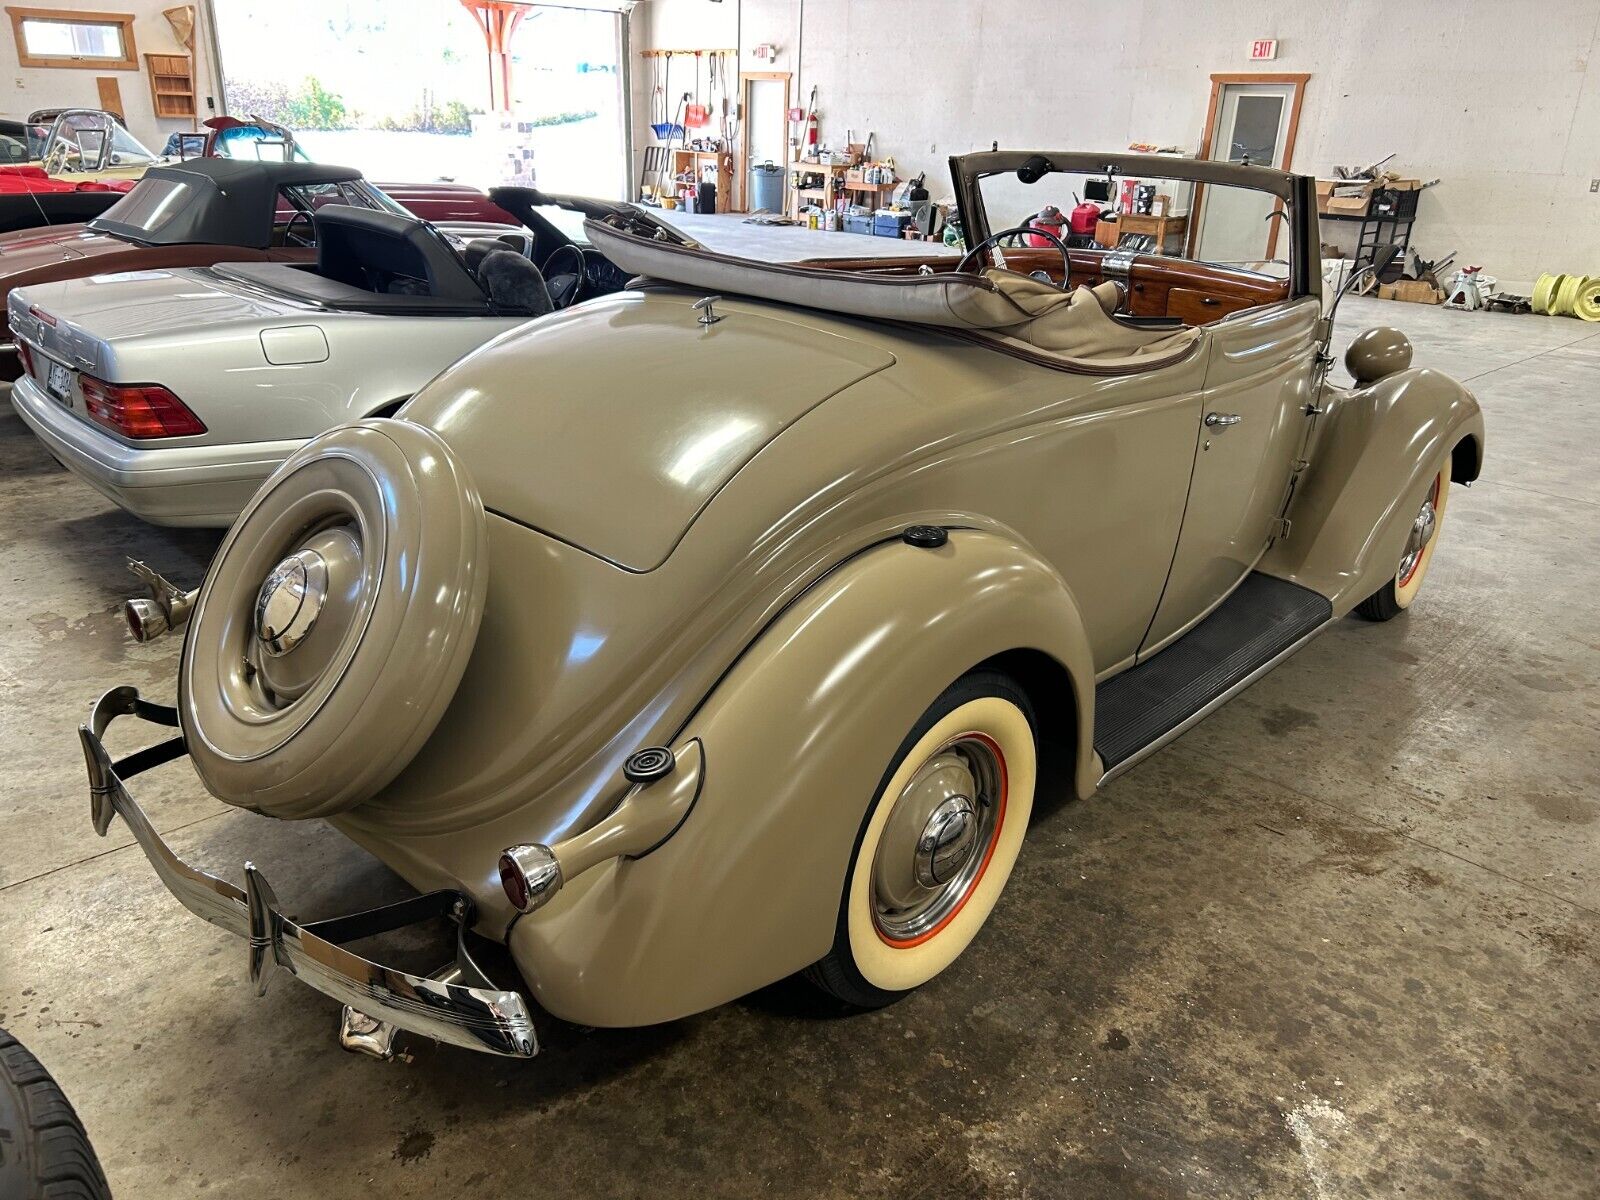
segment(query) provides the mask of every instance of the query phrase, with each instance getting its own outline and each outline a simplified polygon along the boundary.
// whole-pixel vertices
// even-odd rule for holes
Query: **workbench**
[[[1095,241],[1102,245],[1114,247],[1124,235],[1148,235],[1154,238],[1156,254],[1182,253],[1182,240],[1187,230],[1188,216],[1155,216],[1139,214],[1121,213],[1114,221],[1100,220],[1096,226]]]

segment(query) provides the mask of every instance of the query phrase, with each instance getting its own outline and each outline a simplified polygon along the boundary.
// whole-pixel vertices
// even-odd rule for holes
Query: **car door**
[[[1165,589],[1139,652],[1144,658],[1186,630],[1224,599],[1252,568],[1277,535],[1289,484],[1307,429],[1320,304],[1310,297],[1239,314],[1208,327],[1210,348],[1195,445],[1193,469],[1183,523]]]

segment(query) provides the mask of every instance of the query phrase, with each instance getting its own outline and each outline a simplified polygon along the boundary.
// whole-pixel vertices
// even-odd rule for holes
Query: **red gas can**
[[[1101,212],[1100,206],[1092,202],[1085,201],[1078,204],[1072,211],[1070,218],[1070,230],[1073,235],[1092,237]]]

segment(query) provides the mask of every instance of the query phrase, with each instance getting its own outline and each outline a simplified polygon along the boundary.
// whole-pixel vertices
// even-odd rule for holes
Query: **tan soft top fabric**
[[[1187,348],[1199,335],[1198,329],[1136,326],[1116,319],[1111,313],[1120,301],[1120,291],[1115,281],[1106,281],[1092,289],[1081,286],[1069,294],[1052,287],[1053,298],[1030,295],[1023,305],[1037,312],[1032,318],[1013,327],[995,331],[1010,340],[1024,342],[1046,352],[1098,364],[1164,357]],[[1017,275],[995,280],[1003,291],[1012,291]]]
[[[1083,287],[1068,293],[1050,281],[991,267],[981,274],[963,273],[884,275],[733,258],[708,251],[663,224],[657,238],[647,237],[592,219],[584,227],[594,247],[624,272],[711,290],[735,293],[842,314],[981,333],[1067,361],[1110,367],[1146,366],[1187,352],[1199,330],[1136,326],[1116,319],[1106,309],[1116,307],[1115,283],[1102,284],[1098,295]]]

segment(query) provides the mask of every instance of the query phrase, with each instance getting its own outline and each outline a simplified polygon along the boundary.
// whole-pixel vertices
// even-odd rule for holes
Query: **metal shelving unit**
[[[1400,247],[1402,263],[1408,250],[1415,216],[1377,216],[1370,214],[1350,214],[1320,213],[1318,219],[1361,223],[1352,270],[1358,270],[1364,265],[1372,263],[1377,247],[1392,243]],[[1383,234],[1386,226],[1390,235]]]

